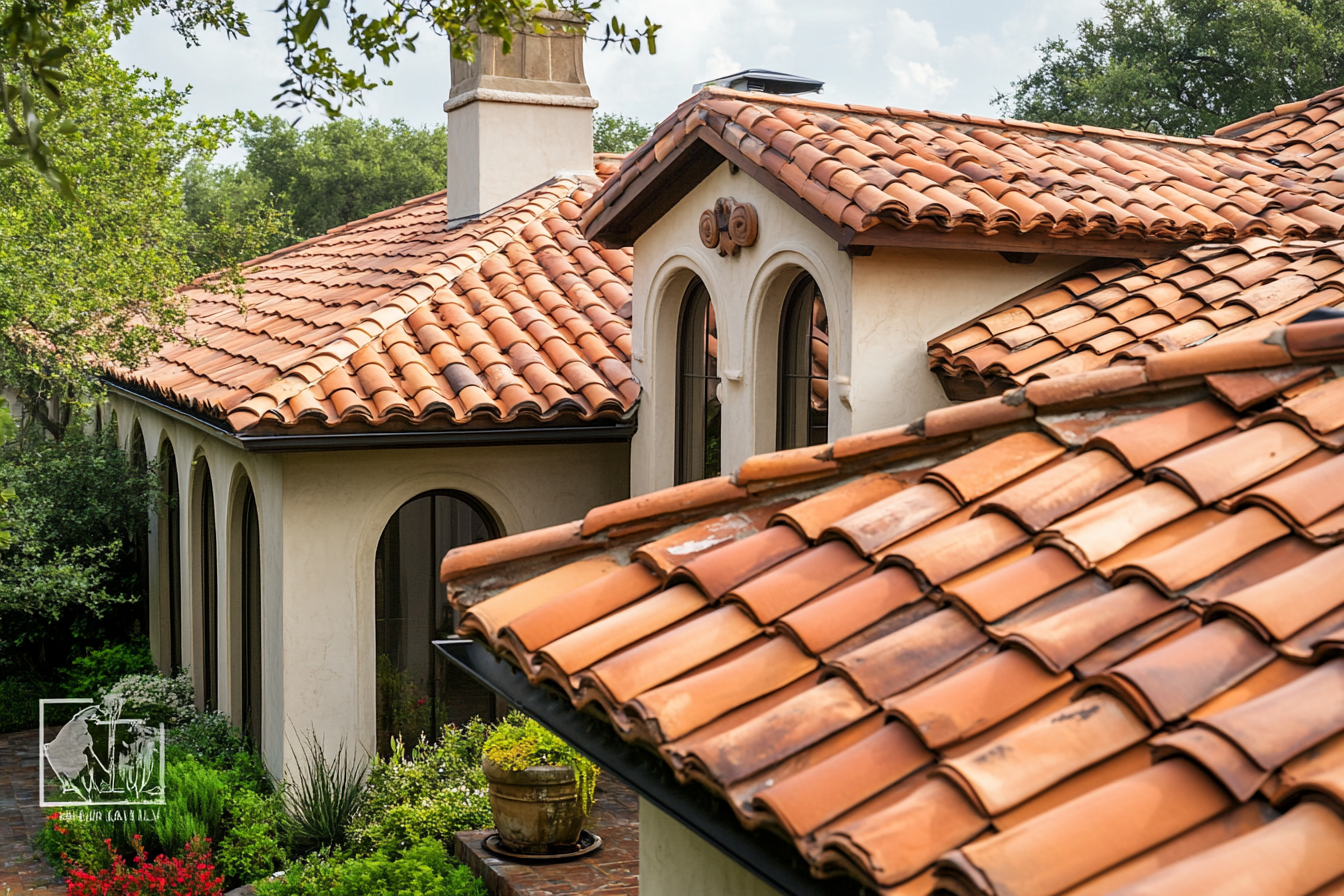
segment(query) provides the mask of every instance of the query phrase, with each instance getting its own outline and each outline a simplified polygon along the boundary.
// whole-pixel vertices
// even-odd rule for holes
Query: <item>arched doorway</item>
[[[197,459],[196,507],[197,515],[194,528],[196,543],[196,607],[199,666],[197,677],[202,708],[210,712],[217,708],[219,693],[218,668],[218,566],[214,491],[208,462],[202,457]]]
[[[493,696],[442,657],[431,645],[433,639],[451,636],[456,626],[437,572],[443,556],[450,549],[495,538],[500,530],[483,504],[463,492],[438,490],[419,495],[402,505],[388,522],[379,541],[375,562],[375,619],[377,654],[377,736],[379,752],[387,754],[394,735],[410,744],[423,734],[432,739],[444,724],[463,724],[478,716],[489,721],[497,714]]]

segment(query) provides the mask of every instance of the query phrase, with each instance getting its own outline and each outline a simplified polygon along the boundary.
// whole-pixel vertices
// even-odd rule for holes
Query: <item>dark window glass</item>
[[[166,606],[161,605],[161,618],[167,626],[167,648],[168,674],[174,674],[183,665],[181,627],[181,523],[178,475],[172,444],[165,444],[160,460],[164,494],[164,511],[161,515],[160,547],[162,551],[160,596]]]
[[[783,449],[825,444],[828,440],[828,322],[823,298],[811,276],[803,274],[791,288],[784,311],[781,330],[777,449]]]
[[[240,568],[241,577],[240,604],[241,727],[257,744],[261,744],[262,704],[261,574],[260,536],[258,511],[253,488],[248,484],[243,503]]]
[[[200,509],[200,599],[199,603],[201,646],[201,676],[203,705],[208,712],[216,708],[218,696],[217,627],[218,612],[216,526],[212,482],[208,467],[202,470]]]
[[[137,527],[132,536],[132,549],[134,557],[136,578],[136,592],[140,597],[137,621],[139,632],[148,632],[150,623],[148,594],[149,582],[149,556],[148,525],[142,525]],[[129,448],[131,465],[137,472],[144,473],[148,467],[148,461],[142,432],[138,424],[134,422]]]
[[[702,283],[697,279],[689,290],[683,305],[679,329],[678,354],[677,459],[676,480],[678,484],[720,476],[721,422],[717,349],[717,324],[714,305]]]
[[[432,740],[444,724],[462,725],[476,716],[488,721],[496,719],[497,709],[493,695],[450,663],[431,645],[433,640],[452,636],[457,625],[438,574],[439,564],[450,549],[495,538],[499,534],[486,510],[470,496],[453,491],[435,491],[418,496],[402,506],[390,519],[379,542],[375,560],[375,611],[377,658],[377,736],[380,753],[389,754],[392,737],[399,737],[409,746],[423,734]]]

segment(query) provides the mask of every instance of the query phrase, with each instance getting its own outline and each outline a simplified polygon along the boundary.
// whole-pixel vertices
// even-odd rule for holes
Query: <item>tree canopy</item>
[[[340,0],[333,11],[333,0],[281,0],[272,12],[281,17],[283,28],[280,43],[289,77],[281,83],[274,99],[280,107],[317,106],[331,117],[360,102],[364,92],[391,81],[370,75],[366,64],[354,67],[341,64],[332,48],[331,15],[343,16],[348,45],[366,62],[392,66],[402,53],[414,53],[422,27],[451,41],[453,57],[472,60],[479,34],[496,35],[508,53],[515,32],[544,32],[543,17],[561,16],[574,32],[587,33],[596,22],[603,0]],[[0,8],[0,111],[4,114],[11,154],[0,156],[0,166],[26,161],[51,185],[68,197],[76,187],[52,147],[79,126],[67,113],[65,85],[79,36],[90,26],[107,26],[116,34],[126,33],[140,14],[168,14],[176,32],[193,45],[205,29],[219,30],[232,37],[248,37],[248,19],[236,0],[10,0]],[[615,16],[605,26],[600,42],[635,52],[655,53],[658,25],[646,17],[643,28],[631,30]]]
[[[1344,83],[1344,0],[1104,0],[1104,16],[1082,21],[1072,42],[1060,36],[1037,48],[1043,57],[1040,66],[995,99],[1006,113],[1022,119],[1134,129],[1194,137],[1292,101],[1307,98]]]
[[[628,153],[646,141],[653,127],[634,118],[616,114],[599,113],[594,116],[594,151],[604,153]]]
[[[0,168],[0,381],[18,393],[28,418],[59,438],[69,421],[71,398],[92,359],[131,365],[184,319],[174,288],[197,274],[186,248],[194,238],[182,205],[179,168],[194,154],[211,154],[229,125],[220,120],[185,121],[179,118],[186,95],[120,66],[106,51],[110,41],[106,31],[90,30],[78,38],[78,49],[66,60],[65,117],[76,129],[51,146],[51,158],[81,186],[78,195],[63,197],[45,191],[40,173],[25,164]],[[227,264],[232,259],[214,258],[212,266]]]

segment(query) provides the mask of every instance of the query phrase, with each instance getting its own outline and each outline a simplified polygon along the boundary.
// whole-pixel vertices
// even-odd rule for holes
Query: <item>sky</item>
[[[697,82],[749,68],[764,68],[823,80],[822,100],[985,114],[993,112],[992,97],[1036,66],[1035,47],[1053,36],[1072,36],[1080,20],[1101,13],[1101,0],[945,0],[937,3],[860,0],[618,0],[603,7],[603,15],[617,14],[631,28],[646,16],[661,24],[657,55],[634,55],[589,44],[585,56],[588,81],[601,111],[631,116],[652,124],[668,115]],[[221,115],[240,109],[266,114],[275,110],[272,98],[287,75],[278,46],[279,17],[270,12],[275,0],[237,0],[251,20],[252,37],[232,41],[212,32],[202,36],[199,46],[189,47],[169,29],[166,17],[145,16],[112,50],[117,59],[192,88],[187,113]],[[416,52],[387,69],[375,63],[369,72],[394,81],[367,93],[365,105],[352,114],[431,125],[443,123],[442,105],[449,88],[449,50],[446,39],[425,33]],[[241,161],[241,151],[235,147],[221,153],[220,162]],[[302,121],[321,121],[321,113],[311,110]]]

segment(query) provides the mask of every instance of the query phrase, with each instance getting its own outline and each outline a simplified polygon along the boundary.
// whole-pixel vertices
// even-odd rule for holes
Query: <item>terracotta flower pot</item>
[[[566,766],[538,766],[519,771],[508,771],[485,757],[482,768],[489,783],[489,796],[496,828],[503,845],[514,852],[540,855],[548,853],[551,846],[574,846],[578,842],[585,819],[573,770]]]

